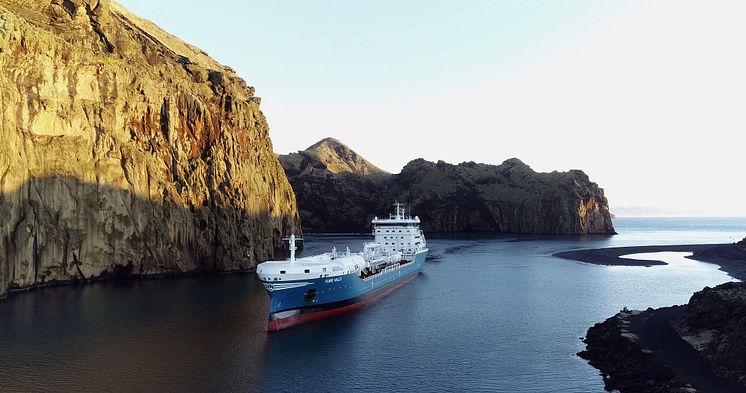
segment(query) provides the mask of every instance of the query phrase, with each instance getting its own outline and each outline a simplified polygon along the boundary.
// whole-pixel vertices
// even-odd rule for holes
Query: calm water
[[[349,391],[412,391],[604,392],[598,372],[576,356],[587,328],[627,306],[634,309],[685,303],[694,291],[732,279],[712,265],[683,260],[677,255],[668,255],[673,265],[653,268],[596,266],[556,259],[550,254],[568,248],[647,244],[727,242],[746,237],[746,219],[618,219],[614,220],[619,234],[612,237],[534,237],[482,236],[428,238],[432,256],[420,277],[373,306],[361,312],[268,335],[265,330],[267,296],[252,274],[114,283],[44,289],[16,295],[0,303],[0,391],[56,390],[73,391]],[[316,253],[333,247],[359,249],[365,238],[345,237],[306,238],[306,253]]]

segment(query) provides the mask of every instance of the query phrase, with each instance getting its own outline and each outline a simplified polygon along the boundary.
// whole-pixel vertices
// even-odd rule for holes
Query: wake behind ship
[[[372,220],[374,241],[363,245],[363,252],[351,253],[349,249],[341,253],[334,249],[329,253],[295,259],[295,236],[290,237],[290,259],[286,261],[269,261],[257,265],[257,274],[270,295],[268,331],[275,331],[360,309],[380,299],[415,278],[424,264],[428,250],[424,236],[419,228],[420,218],[406,215],[400,204],[396,202],[396,212],[385,219],[376,217]]]

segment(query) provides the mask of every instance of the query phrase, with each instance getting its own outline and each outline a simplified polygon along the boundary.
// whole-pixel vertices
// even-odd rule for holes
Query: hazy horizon
[[[746,187],[738,180],[746,158],[735,139],[746,127],[746,118],[741,114],[746,105],[746,54],[738,50],[746,33],[746,3],[735,1],[696,2],[692,1],[543,1],[353,2],[330,1],[273,3],[228,1],[208,7],[193,1],[120,0],[122,4],[233,68],[256,89],[269,123],[275,151],[284,154],[300,150],[329,135],[341,140],[379,167],[396,174],[406,162],[417,157],[454,163],[473,161],[495,164],[516,156],[537,171],[580,169],[604,189],[612,211],[625,207],[643,207],[675,212],[679,215],[746,216]]]

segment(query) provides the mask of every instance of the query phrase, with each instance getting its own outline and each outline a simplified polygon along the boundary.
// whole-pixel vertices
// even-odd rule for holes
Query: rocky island
[[[394,200],[402,201],[423,220],[423,230],[431,232],[458,232],[481,231],[504,233],[564,234],[615,234],[607,202],[602,189],[580,170],[564,172],[538,173],[516,158],[507,160],[500,165],[492,165],[467,162],[456,165],[419,159],[409,162],[399,174],[390,174],[379,169],[336,139],[328,138],[302,151],[279,157],[296,195],[305,232],[358,232],[367,227],[376,212],[390,211],[388,204]]]
[[[259,107],[260,99],[233,70],[217,63],[201,50],[182,41],[110,0],[0,0],[0,187],[0,298],[12,290],[56,283],[81,281],[116,276],[124,277],[243,270],[271,257],[282,236],[300,230],[294,194],[272,149],[267,123]]]

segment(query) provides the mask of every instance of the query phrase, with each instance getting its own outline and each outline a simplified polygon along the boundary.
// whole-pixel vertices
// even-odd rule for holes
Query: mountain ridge
[[[424,230],[435,232],[459,232],[486,231],[502,233],[569,234],[615,233],[603,190],[582,171],[574,170],[564,172],[538,173],[518,158],[508,158],[501,165],[480,164],[473,162],[450,164],[443,161],[431,162],[418,157],[406,164],[400,173],[381,176],[363,176],[353,171],[333,172],[300,153],[278,156],[295,191],[304,228],[312,232],[358,232],[367,230],[374,215],[388,213],[391,201],[396,200],[408,203],[413,211],[422,218]]]

